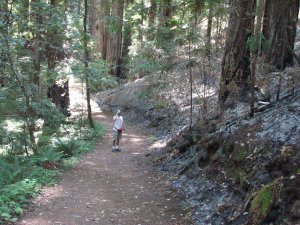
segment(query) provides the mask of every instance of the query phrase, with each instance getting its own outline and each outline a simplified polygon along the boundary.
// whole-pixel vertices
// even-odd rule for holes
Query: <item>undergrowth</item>
[[[49,136],[41,135],[42,139],[47,139],[47,142],[43,142],[43,145],[39,146],[38,154],[34,155],[18,154],[12,154],[11,151],[0,154],[0,224],[10,221],[13,222],[17,220],[17,216],[21,215],[32,199],[37,196],[44,185],[54,185],[57,177],[61,170],[72,168],[77,163],[84,154],[93,150],[97,140],[103,136],[105,129],[98,123],[95,130],[88,127],[86,121],[68,122],[55,132]]]

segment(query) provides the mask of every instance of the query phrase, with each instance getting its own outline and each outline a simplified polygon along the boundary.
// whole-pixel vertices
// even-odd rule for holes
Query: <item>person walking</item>
[[[122,131],[124,130],[123,125],[123,117],[121,116],[121,112],[119,109],[116,114],[113,118],[114,122],[113,133],[113,141],[112,152],[118,151],[118,152],[122,150],[119,148],[119,144],[122,137]]]

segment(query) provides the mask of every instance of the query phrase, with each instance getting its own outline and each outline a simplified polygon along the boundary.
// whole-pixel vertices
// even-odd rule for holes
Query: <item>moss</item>
[[[248,148],[245,144],[245,146],[241,147],[243,146],[236,147],[238,146],[236,146],[232,154],[232,160],[236,162],[243,162],[247,156],[248,154]]]
[[[261,222],[265,219],[269,212],[274,201],[273,194],[274,189],[274,185],[273,183],[262,187],[257,193],[254,198],[251,204],[251,213],[252,223],[255,224],[261,224]]]
[[[159,100],[154,106],[155,109],[163,109],[168,107],[168,102],[164,100]]]
[[[232,153],[234,149],[234,144],[231,142],[227,142],[223,144],[222,148],[224,153],[228,155]]]

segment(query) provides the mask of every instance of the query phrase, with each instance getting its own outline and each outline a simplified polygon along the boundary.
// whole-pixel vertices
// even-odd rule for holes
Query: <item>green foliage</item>
[[[254,36],[252,36],[247,39],[246,44],[247,48],[252,52],[256,52],[258,51],[257,46],[258,48],[258,42],[257,44],[256,37]],[[267,50],[270,46],[270,41],[265,38],[262,32],[260,32],[259,35],[259,43],[261,43],[261,46],[262,50]]]
[[[66,156],[64,157],[69,157],[73,156],[76,152],[80,145],[80,141],[76,140],[73,138],[67,140],[65,139],[58,139],[56,143],[55,142],[56,149],[60,152],[61,152]]]
[[[159,101],[155,103],[154,108],[157,109],[163,109],[168,107],[168,102],[166,100],[162,99],[159,100]]]
[[[29,178],[38,181],[36,182],[42,185],[51,186],[55,184],[55,178],[58,176],[59,172],[58,170],[51,170],[40,167],[38,167],[35,171]]]
[[[107,69],[105,61],[101,60],[94,61],[90,60],[88,70],[88,75],[90,83],[90,89],[93,91],[99,91],[114,87],[118,84],[116,78],[114,77],[109,76],[108,69]],[[85,73],[85,68],[83,63],[79,61],[75,61],[75,63],[73,63],[71,68],[73,73],[77,78],[81,79],[85,79],[84,75]]]
[[[143,99],[144,100],[152,98],[153,92],[148,89],[143,91],[142,91],[137,94],[137,96],[139,99]]]
[[[52,146],[44,146],[46,147],[42,147],[39,151],[39,153],[37,156],[33,156],[32,158],[35,162],[37,164],[40,166],[46,165],[44,164],[47,163],[56,163],[60,161],[64,156],[64,153],[60,151],[56,151]]]
[[[163,67],[163,66],[160,60],[156,59],[159,58],[159,54],[160,54],[156,49],[153,42],[149,42],[144,44],[143,48],[139,51],[139,53],[131,57],[128,65],[131,74],[138,74],[140,78],[141,77],[148,75],[157,71],[160,71]]]
[[[231,159],[235,162],[240,163],[244,161],[248,154],[248,149],[247,145],[243,146],[236,145],[234,148],[234,150],[232,154]]]
[[[38,168],[33,165],[30,161],[23,157],[17,156],[10,156],[8,157],[0,157],[0,187],[4,187],[5,185],[9,185],[17,182],[23,179],[31,176],[37,172]]]
[[[74,167],[79,161],[79,157],[77,156],[72,156],[72,157],[64,159],[62,162],[62,165],[64,169],[70,169]]]
[[[296,173],[299,174],[300,174],[300,166],[298,169],[297,167]]]
[[[16,220],[15,216],[23,213],[23,209],[22,207],[26,205],[32,197],[36,196],[38,192],[39,193],[41,186],[36,180],[26,179],[25,180],[9,185],[0,190],[0,222],[3,221],[16,221]]]
[[[263,186],[257,193],[252,201],[250,211],[251,209],[251,216],[253,224],[261,224],[262,220],[266,217],[269,211],[274,200],[273,199],[273,195],[274,185],[272,184],[268,184],[270,185]]]
[[[91,129],[88,125],[87,120],[85,120],[84,124],[87,126],[83,127],[80,129],[81,135],[80,134],[81,138],[80,139],[84,141],[92,141],[100,137],[104,134],[106,130],[105,129],[101,124],[97,124],[95,125],[95,129]]]

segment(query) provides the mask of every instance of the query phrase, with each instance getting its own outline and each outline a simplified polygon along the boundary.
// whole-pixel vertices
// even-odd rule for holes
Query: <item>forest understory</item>
[[[193,98],[194,103],[193,116],[195,120],[191,129],[189,128],[190,118],[190,108],[188,79],[185,83],[187,71],[185,65],[180,65],[180,57],[171,64],[175,66],[166,74],[156,74],[132,81],[114,89],[98,93],[95,98],[102,109],[108,111],[122,110],[124,117],[143,131],[149,132],[149,138],[153,140],[153,145],[145,155],[154,165],[157,170],[169,177],[169,181],[171,186],[185,196],[184,204],[186,208],[192,209],[195,223],[200,225],[207,224],[300,224],[300,218],[300,151],[300,126],[300,104],[299,67],[289,67],[283,71],[271,72],[265,77],[263,62],[259,66],[258,82],[259,86],[256,91],[255,110],[254,118],[249,117],[250,106],[248,102],[241,102],[220,114],[216,105],[219,80],[215,77],[211,77],[206,81],[209,85],[203,88],[203,76],[199,75],[194,80],[194,88],[199,91]],[[206,117],[203,117],[203,107],[198,98],[208,95]],[[295,45],[296,52],[299,52],[300,35],[297,35]],[[282,80],[280,93],[277,99],[279,77],[286,77]],[[221,63],[216,56],[215,63]]]
[[[103,213],[103,220],[99,219],[97,209],[91,208],[95,221],[85,217],[91,207],[82,200],[76,213],[83,207],[88,208],[73,220],[80,225],[87,223],[153,224],[180,223],[190,225],[189,218],[184,215],[192,212],[193,222],[198,225],[300,225],[300,45],[299,0],[193,0],[189,1],[169,0],[0,0],[0,223],[15,223],[21,215],[26,215],[26,209],[47,186],[57,184],[56,178],[61,171],[75,167],[70,177],[70,193],[77,184],[76,173],[86,178],[78,193],[87,195],[91,201],[95,200],[92,189],[84,193],[86,185],[93,184],[95,189],[103,184],[101,179],[112,182],[113,186],[103,186],[96,199],[105,207],[99,196],[109,193],[121,180],[131,194],[126,197],[127,190],[117,187],[109,212]],[[112,122],[107,116],[121,109],[125,122],[135,126],[131,131],[130,125],[125,150],[115,159],[110,151],[100,155],[104,148],[96,143],[104,134],[103,122],[109,130]],[[66,196],[60,196],[66,205],[61,204],[55,211],[47,211],[55,204],[45,197],[46,206],[38,213],[45,216],[44,220],[33,213],[30,221],[52,223],[58,214],[63,225],[63,209],[78,200],[68,192]],[[175,198],[168,206],[169,198],[157,195],[156,188],[162,182],[142,176],[154,168],[166,179],[161,191],[185,197],[180,205]],[[94,154],[102,162],[98,165],[96,161],[79,161],[86,154]],[[78,94],[71,93],[73,80],[78,81]],[[148,209],[143,202],[142,195],[150,200],[152,207]],[[151,147],[138,148],[138,141],[145,144],[151,141]],[[141,195],[137,203],[133,191],[137,189]],[[72,105],[70,100],[76,96],[81,103]],[[130,170],[117,174],[125,163]],[[113,166],[107,175],[107,158]],[[145,179],[134,180],[136,171]],[[104,149],[110,148],[111,140],[106,140]],[[130,164],[139,157],[141,165]],[[125,176],[129,176],[135,181],[128,184]],[[81,173],[89,169],[90,178]],[[143,188],[151,183],[148,194]],[[141,212],[137,204],[142,204],[145,211]],[[118,211],[120,204],[127,209]],[[151,219],[144,217],[148,215],[151,210]],[[99,105],[93,108],[93,101]],[[70,208],[69,215],[75,215]],[[99,108],[106,113],[98,112]]]

